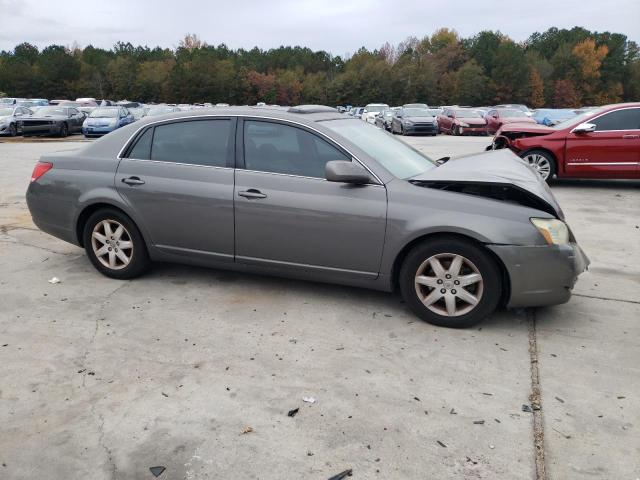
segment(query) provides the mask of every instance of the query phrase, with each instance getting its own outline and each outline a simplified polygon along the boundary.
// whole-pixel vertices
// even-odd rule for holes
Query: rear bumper
[[[507,303],[507,307],[529,307],[551,305],[565,303],[570,299],[572,290],[580,274],[586,270],[590,262],[580,247],[574,243],[568,245],[556,246],[525,246],[503,245],[487,245],[500,259],[506,268],[510,282],[510,295]]]

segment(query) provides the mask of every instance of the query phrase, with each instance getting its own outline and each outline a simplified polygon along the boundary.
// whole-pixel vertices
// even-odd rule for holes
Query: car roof
[[[337,119],[345,119],[345,116],[333,108],[319,105],[305,105],[303,106],[293,107],[286,110],[281,107],[255,106],[233,107],[206,107],[193,110],[189,110],[169,113],[148,118],[144,118],[136,123],[140,126],[150,123],[156,123],[160,121],[175,119],[187,119],[192,117],[211,116],[234,116],[265,117],[273,119],[291,120],[300,123],[309,123]]]

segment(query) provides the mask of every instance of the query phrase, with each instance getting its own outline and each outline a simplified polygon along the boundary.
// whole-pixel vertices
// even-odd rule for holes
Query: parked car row
[[[576,116],[584,112],[592,110],[597,107],[585,107],[578,109],[556,109],[546,108],[531,110],[526,105],[518,104],[500,104],[492,107],[448,106],[430,108],[424,103],[418,103],[406,104],[401,107],[390,107],[386,104],[380,103],[373,103],[362,107],[342,106],[338,107],[338,111],[347,115],[356,117],[393,133],[405,134],[420,133],[434,134],[430,128],[425,128],[423,132],[418,129],[406,128],[411,122],[395,116],[407,116],[401,110],[411,108],[430,109],[430,116],[436,117],[437,125],[436,133],[444,133],[454,135],[493,135],[506,123],[536,123],[548,126],[552,126]]]
[[[65,137],[70,134],[81,133],[86,137],[98,137],[147,116],[152,116],[214,105],[211,104],[183,104],[178,106],[170,104],[145,104],[125,100],[117,102],[109,100],[97,100],[93,98],[79,98],[75,100],[54,100],[5,97],[0,99],[0,135],[11,136],[21,135],[28,136],[58,136]]]

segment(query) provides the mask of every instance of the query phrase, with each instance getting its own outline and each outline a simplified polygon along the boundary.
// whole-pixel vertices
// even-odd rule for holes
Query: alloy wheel
[[[122,224],[115,220],[110,219],[106,219],[97,223],[93,229],[91,237],[91,241],[93,252],[102,265],[113,270],[120,270],[125,268],[130,264],[133,253],[133,241],[128,231]]]
[[[468,259],[461,255],[450,253],[442,253],[430,257],[421,264],[416,272],[414,281],[416,294],[425,307],[439,315],[451,317],[464,315],[472,311],[478,304],[482,297],[484,289],[484,281],[477,267]]]
[[[547,180],[549,176],[551,171],[551,167],[550,163],[548,159],[542,155],[538,153],[530,153],[532,154],[525,155],[524,158],[542,177],[543,179]]]

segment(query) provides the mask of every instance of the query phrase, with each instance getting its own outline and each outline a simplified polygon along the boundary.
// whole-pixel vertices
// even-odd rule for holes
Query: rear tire
[[[97,211],[90,216],[84,226],[83,233],[83,241],[86,253],[94,267],[100,272],[106,276],[117,279],[130,279],[142,275],[151,265],[145,242],[138,228],[130,218],[118,210],[106,208]]]
[[[452,237],[439,237],[419,244],[411,250],[403,262],[399,277],[399,286],[405,302],[418,317],[427,322],[439,326],[454,328],[463,328],[472,326],[482,321],[496,309],[502,295],[502,281],[499,268],[491,256],[484,250],[472,242]]]

